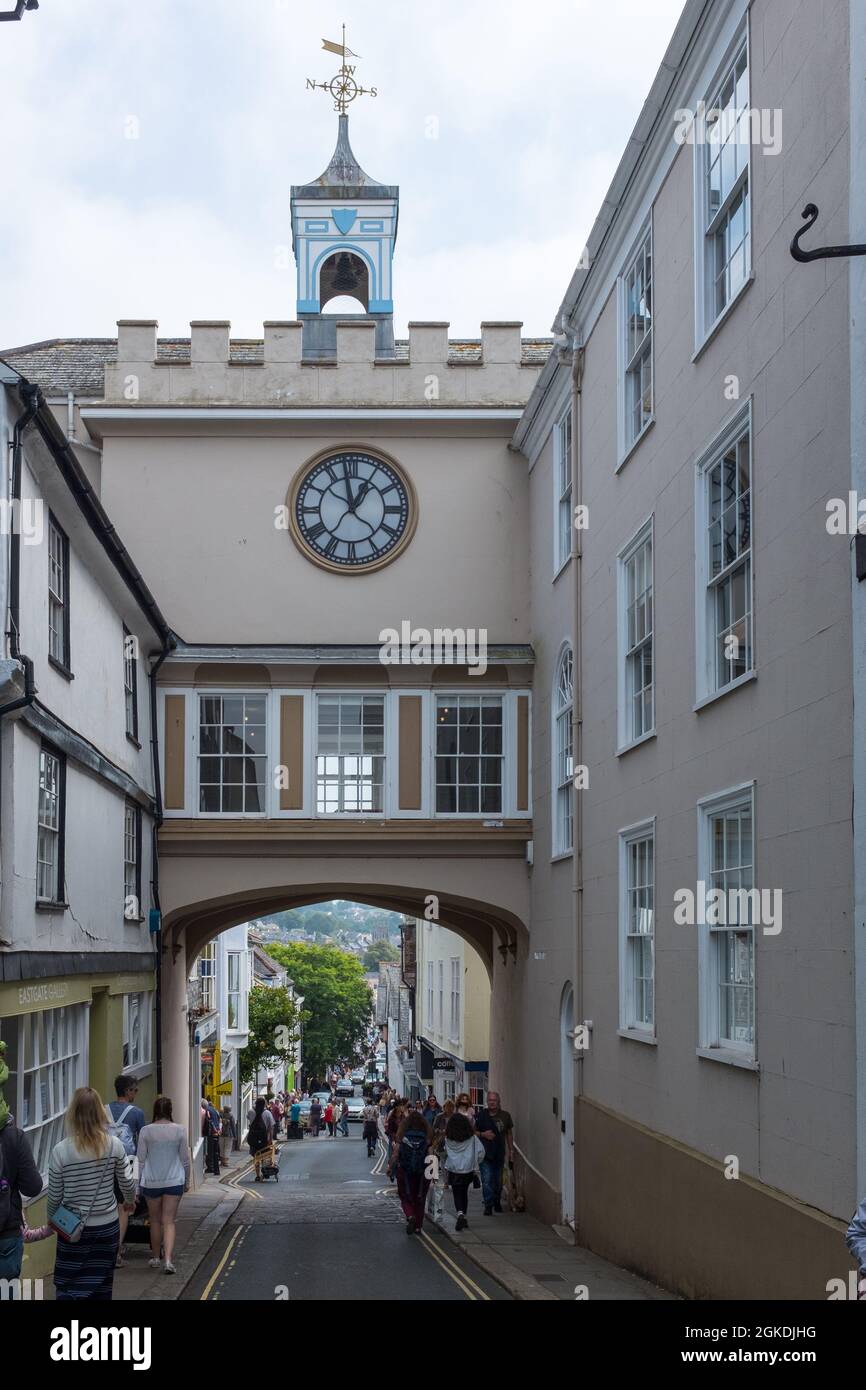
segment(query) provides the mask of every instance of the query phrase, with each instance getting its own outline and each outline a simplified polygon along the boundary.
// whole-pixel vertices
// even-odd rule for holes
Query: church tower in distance
[[[386,358],[394,355],[392,260],[398,225],[399,187],[380,184],[362,170],[350,146],[347,114],[340,113],[337,144],[327,169],[313,182],[291,188],[292,239],[297,268],[297,318],[303,325],[303,360],[335,359],[337,319],[356,319],[376,322],[375,357]],[[330,301],[347,294],[364,304],[365,314],[329,315],[322,313]]]

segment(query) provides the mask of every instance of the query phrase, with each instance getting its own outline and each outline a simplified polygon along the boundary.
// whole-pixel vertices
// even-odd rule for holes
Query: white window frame
[[[248,993],[245,989],[245,957],[247,953],[242,950],[227,950],[225,954],[226,974],[226,1033],[243,1033],[247,1031],[247,1011]],[[236,1013],[236,1020],[233,1025],[230,1020],[231,999],[233,995],[237,998]],[[232,988],[232,964],[236,964],[237,974],[237,988]]]
[[[123,996],[123,1053],[122,1072],[139,1078],[151,1070],[153,1061],[152,1036],[153,996],[152,991],[131,992]],[[131,1035],[133,1008],[133,1002],[139,1021],[139,1056],[137,1061],[132,1054]]]
[[[46,1181],[51,1151],[65,1135],[65,1114],[75,1089],[87,1083],[89,1071],[88,1043],[89,1037],[89,1003],[80,1003],[0,1019],[0,1037],[8,1043],[15,1039],[15,1050],[6,1056],[13,1073],[5,1088],[6,1100],[18,1126],[26,1132],[38,1170]],[[55,1056],[42,1056],[42,1043],[47,1045],[52,1024],[56,1025],[62,1021],[50,1017],[66,1013],[67,1046]],[[25,1069],[25,1036],[28,1029],[36,1043],[35,1056],[31,1047],[31,1065]],[[24,1084],[27,1075],[34,1075],[32,1085]]]
[[[617,712],[618,755],[655,736],[657,721],[657,697],[655,635],[655,542],[653,513],[618,553],[617,562],[617,645],[618,685]],[[650,546],[650,600],[651,624],[649,634],[642,640],[641,647],[649,644],[652,664],[652,725],[638,733],[635,729],[633,701],[631,691],[631,671],[628,614],[628,565],[648,542]]]
[[[124,625],[123,630],[123,656],[125,715],[125,729],[127,737],[134,742],[138,743],[138,694],[137,687],[138,665],[136,653],[136,639]]]
[[[195,975],[201,982],[201,995],[203,1008],[208,1012],[214,1011],[217,1006],[216,980],[217,972],[217,948],[215,939],[203,946],[195,962]]]
[[[700,122],[696,121],[694,129],[694,175],[695,355],[699,354],[727,317],[753,279],[753,189],[751,139],[746,143],[745,163],[719,208],[711,215],[708,197],[708,180],[713,147]],[[742,281],[720,310],[716,311],[714,301],[716,273],[716,236],[743,189],[747,199],[745,268]],[[750,121],[752,68],[748,17],[738,30],[703,97],[704,107],[708,113],[716,109],[722,88],[745,51],[747,92],[746,120]]]
[[[516,730],[513,717],[513,702],[509,701],[505,692],[497,689],[480,688],[476,691],[464,688],[456,691],[435,689],[432,701],[432,731],[430,753],[432,760],[431,792],[432,796],[431,814],[438,819],[502,819],[510,815],[517,789],[512,789],[512,783],[516,778]],[[499,757],[501,772],[500,810],[461,811],[458,807],[455,811],[440,811],[437,806],[438,779],[437,762],[437,717],[440,700],[457,703],[459,712],[460,700],[493,698],[499,701],[501,714],[502,750],[500,755],[478,753],[480,778],[480,760],[484,757]],[[455,762],[461,755],[454,754]],[[463,754],[469,758],[477,755]],[[513,747],[515,756],[510,755]]]
[[[312,734],[312,815],[318,819],[328,821],[374,818],[380,820],[390,816],[391,797],[390,792],[390,782],[393,772],[389,755],[391,702],[387,690],[315,690],[312,706],[313,729]],[[382,727],[383,733],[381,754],[355,754],[325,755],[345,757],[353,756],[381,758],[382,764],[381,797],[381,810],[322,811],[318,807],[319,707],[322,699],[333,701],[375,699],[382,701]]]
[[[696,463],[695,518],[695,546],[696,580],[695,607],[696,707],[710,702],[754,678],[756,673],[756,637],[754,584],[754,440],[752,398],[750,397],[702,454]],[[716,685],[715,621],[715,596],[720,576],[710,576],[708,518],[710,470],[744,434],[748,434],[750,479],[749,546],[724,572],[730,574],[745,561],[748,571],[747,596],[751,662],[746,670],[725,684]]]
[[[752,935],[752,1042],[721,1038],[721,1012],[719,999],[721,938],[736,928],[698,925],[699,1031],[698,1055],[737,1065],[757,1067],[757,967],[755,926],[748,927]],[[755,886],[756,866],[755,783],[751,781],[701,799],[697,806],[698,830],[698,882],[704,882],[708,891],[712,886],[712,822],[714,817],[727,811],[748,807],[751,817],[751,887]]]
[[[553,579],[555,580],[571,559],[573,548],[573,479],[572,406],[570,396],[566,409],[559,415],[553,428],[553,480],[554,526],[553,534],[554,568]]]
[[[452,1042],[458,1042],[460,1038],[461,1000],[461,986],[462,962],[460,957],[450,957],[451,984],[450,995],[450,1024],[449,1037]]]
[[[426,962],[426,989],[427,1011],[427,1026],[432,1028],[434,1023],[434,962],[431,960]]]
[[[656,848],[656,821],[654,817],[619,830],[618,863],[619,888],[618,899],[619,947],[619,1031],[621,1036],[654,1042],[657,1034],[655,944],[655,905],[657,894]],[[629,865],[631,846],[644,841],[650,842],[652,854],[652,904],[649,930],[639,934],[631,933]],[[644,938],[649,938],[652,967],[652,1025],[636,1018],[634,990],[636,976],[632,964],[633,953],[628,943]]]
[[[194,741],[192,751],[194,791],[194,802],[197,816],[209,819],[265,819],[269,814],[272,804],[273,776],[270,755],[270,731],[273,720],[269,688],[220,689],[196,688],[193,693],[193,715],[194,725],[191,734]],[[221,762],[228,754],[202,754],[200,743],[201,717],[201,701],[205,699],[241,699],[263,699],[265,704],[265,730],[263,755],[265,762],[265,777],[263,787],[263,809],[259,811],[206,811],[201,809],[201,761],[203,757],[218,758]],[[247,755],[237,754],[241,758]],[[234,785],[221,783],[217,785]]]
[[[124,853],[123,871],[124,875],[124,917],[126,921],[139,922],[143,919],[141,899],[141,889],[142,867],[140,862],[142,847],[142,809],[127,800],[124,804],[124,829],[123,833]],[[130,898],[135,898],[135,909],[130,911],[127,905]]]
[[[65,830],[66,768],[64,756],[48,745],[41,743],[38,756],[36,899],[37,903],[61,903],[65,901]],[[53,878],[53,893],[40,892],[41,865],[50,865]],[[40,856],[44,842],[51,845],[53,856],[50,860]],[[55,769],[50,787],[47,778],[50,760]],[[48,810],[50,800],[53,811]]]
[[[71,667],[69,594],[70,586],[70,549],[68,536],[49,510],[48,524],[48,653],[51,660],[68,672]]]
[[[618,470],[643,438],[655,419],[655,371],[654,348],[655,292],[653,240],[653,220],[651,212],[636,240],[617,282],[618,333],[617,338],[618,372]],[[650,267],[650,325],[634,355],[629,353],[629,281],[637,269],[639,260],[645,262],[648,256]],[[637,433],[632,433],[629,394],[630,378],[648,356],[649,363],[650,405],[649,412]]]
[[[444,1036],[444,960],[440,958],[437,962],[438,970],[437,974],[438,992],[438,1032],[440,1036]]]
[[[573,721],[574,691],[574,664],[571,644],[567,641],[561,646],[555,669],[551,703],[552,721],[551,749],[552,833],[552,859],[564,858],[573,855],[574,781],[574,744]],[[570,699],[564,698],[564,674],[567,665],[570,670]]]

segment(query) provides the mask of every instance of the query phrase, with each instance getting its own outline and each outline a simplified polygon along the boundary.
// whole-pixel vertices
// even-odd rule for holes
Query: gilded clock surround
[[[414,535],[418,518],[418,502],[414,484],[401,464],[392,456],[377,446],[350,441],[332,445],[318,452],[303,463],[293,477],[287,496],[290,533],[295,544],[307,560],[330,572],[342,575],[363,576],[380,570],[395,560],[406,548]],[[331,562],[308,544],[297,522],[296,511],[297,496],[306,478],[323,462],[353,452],[363,454],[385,465],[394,472],[405,490],[408,503],[408,515],[403,533],[399,540],[387,553],[369,561],[352,565]]]

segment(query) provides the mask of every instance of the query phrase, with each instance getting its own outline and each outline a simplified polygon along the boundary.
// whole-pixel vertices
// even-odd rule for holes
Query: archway
[[[370,271],[366,260],[352,250],[345,249],[334,252],[323,261],[319,270],[319,302],[321,312],[331,300],[346,296],[358,301],[363,312],[367,311],[370,300]]]

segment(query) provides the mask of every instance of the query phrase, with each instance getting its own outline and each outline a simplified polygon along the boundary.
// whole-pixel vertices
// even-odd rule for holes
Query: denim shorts
[[[156,1199],[165,1196],[182,1196],[184,1192],[184,1184],[173,1186],[167,1186],[150,1188],[146,1187],[140,1187],[141,1194],[146,1198]]]

